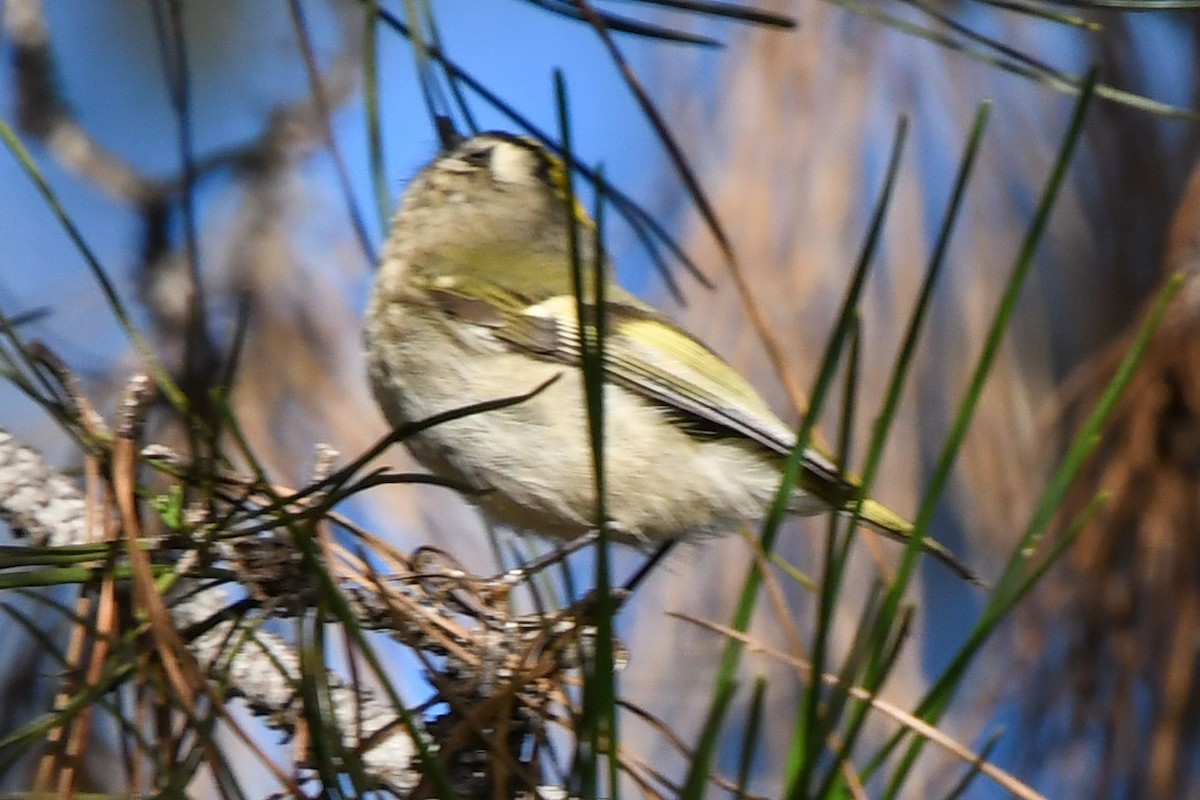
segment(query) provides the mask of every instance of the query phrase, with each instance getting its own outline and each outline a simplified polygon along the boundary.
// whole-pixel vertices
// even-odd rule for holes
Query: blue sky
[[[557,129],[551,71],[562,67],[569,89],[577,152],[592,165],[602,163],[611,179],[635,192],[648,190],[659,173],[646,167],[661,158],[640,112],[598,41],[581,24],[563,25],[560,18],[521,2],[478,3],[472,0],[441,0],[436,7],[443,41],[452,57],[545,130]],[[146,174],[168,176],[178,168],[176,122],[169,104],[149,6],[127,0],[108,4],[48,4],[47,13],[63,93],[83,125],[105,146]],[[260,131],[263,115],[277,104],[309,91],[285,4],[209,3],[209,13],[188,13],[195,150],[199,155],[243,142]],[[80,258],[14,158],[0,152],[0,305],[10,313],[49,304],[54,316],[31,328],[29,334],[46,338],[73,364],[99,366],[125,346]],[[437,144],[415,82],[411,49],[398,35],[381,32],[380,73],[387,179],[393,199],[409,176],[434,153]],[[137,218],[126,206],[60,169],[36,142],[28,144],[55,191],[108,271],[126,293],[138,235]],[[383,236],[371,197],[362,99],[358,95],[335,115],[336,134],[374,243]],[[308,2],[305,7],[318,54],[328,56],[337,39],[330,15],[322,3]],[[617,224],[613,239],[627,281],[638,284],[645,265]],[[650,67],[656,55],[672,49],[624,36],[621,46],[636,68]],[[221,180],[205,182],[196,196],[201,227],[225,188]],[[8,412],[5,423],[20,428],[32,409],[0,387]],[[503,116],[479,102],[472,107],[482,128],[511,127]],[[331,159],[318,153],[303,168],[335,185]],[[15,119],[11,83],[0,79],[0,111],[9,122]]]

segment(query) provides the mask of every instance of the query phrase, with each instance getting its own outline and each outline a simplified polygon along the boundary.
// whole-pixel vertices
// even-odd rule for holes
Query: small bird
[[[417,459],[434,474],[470,488],[469,497],[490,520],[539,535],[570,541],[597,527],[593,465],[580,360],[580,328],[572,285],[569,225],[592,225],[582,208],[569,209],[565,165],[534,139],[489,131],[458,142],[419,171],[404,191],[369,300],[364,333],[371,386],[387,420],[396,427],[468,406],[544,389],[525,401],[434,425],[404,441]],[[605,277],[604,452],[607,524],[618,540],[637,545],[732,532],[744,523],[763,519],[774,499],[796,435],[731,366],[660,312]],[[815,447],[805,451],[801,477],[788,505],[790,513],[851,512],[860,488]],[[903,541],[912,537],[912,523],[869,498],[862,503],[860,519],[883,534]],[[921,547],[972,582],[976,575],[934,539],[924,538]],[[584,269],[597,259],[582,234]]]

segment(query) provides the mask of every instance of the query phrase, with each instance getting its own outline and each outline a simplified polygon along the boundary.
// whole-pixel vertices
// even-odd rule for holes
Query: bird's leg
[[[533,575],[551,565],[557,563],[597,541],[599,537],[599,530],[591,529],[563,545],[557,546],[555,550],[540,557],[527,564],[511,569],[499,576],[492,578],[493,582],[511,587],[524,582]]]

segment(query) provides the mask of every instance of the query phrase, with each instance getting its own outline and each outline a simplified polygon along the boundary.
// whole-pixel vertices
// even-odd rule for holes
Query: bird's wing
[[[754,388],[721,358],[658,311],[615,286],[605,303],[606,337],[604,343],[606,379],[658,405],[681,418],[684,427],[697,435],[731,435],[750,440],[778,456],[786,456],[794,445],[795,433],[772,412]],[[556,294],[542,299],[520,296],[477,277],[461,278],[427,290],[432,300],[447,314],[489,329],[495,339],[538,358],[579,367],[581,350],[576,298],[570,294]],[[810,449],[805,461],[813,475],[833,485],[840,484],[834,464],[816,449]],[[585,306],[585,314],[595,313],[595,305]]]
[[[696,435],[737,436],[753,442],[782,458],[794,447],[795,435],[769,408],[755,389],[721,358],[653,308],[616,286],[605,302],[606,337],[604,343],[606,379],[658,405],[681,420],[684,429]],[[581,350],[576,298],[570,294],[555,294],[539,299],[472,277],[446,281],[426,291],[431,301],[445,314],[487,331],[495,341],[542,359],[578,368]],[[854,477],[841,474],[830,458],[814,447],[806,449],[800,486],[833,509],[847,511],[860,490]],[[872,499],[864,499],[860,509],[861,519],[884,534],[903,542],[912,537],[913,524]],[[924,536],[922,546],[965,579],[983,584],[974,572],[937,541]],[[595,314],[595,305],[585,306],[585,314]]]

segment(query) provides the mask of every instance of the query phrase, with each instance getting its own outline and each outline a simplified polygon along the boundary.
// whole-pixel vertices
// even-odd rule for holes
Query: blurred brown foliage
[[[935,457],[961,392],[1063,130],[1071,99],[830,7],[776,2],[771,8],[803,15],[795,37],[752,32],[730,53],[716,102],[677,109],[679,130],[705,131],[684,141],[700,169],[776,337],[788,346],[803,384],[810,381],[872,210],[890,134],[901,114],[910,117],[912,135],[875,276],[863,307],[865,361],[858,441],[864,443],[977,105],[986,98],[996,104],[964,213],[876,494],[900,511],[912,511],[921,488],[921,466]],[[1193,289],[1184,292],[1122,405],[1106,443],[1062,513],[1068,522],[1102,488],[1113,499],[1040,591],[973,680],[980,709],[960,712],[950,725],[968,738],[984,729],[998,696],[1021,704],[1024,725],[1011,733],[1036,785],[1056,797],[1178,798],[1198,792],[1196,708],[1200,690],[1196,643],[1200,574],[1197,568],[1200,365]],[[1197,196],[1192,193],[1169,238],[1170,223],[1200,143],[1195,126],[1102,102],[1094,111],[1019,309],[956,470],[955,484],[935,525],[936,536],[969,543],[970,559],[985,575],[998,573],[1077,420],[1063,409],[1089,410],[1130,342],[1123,332],[1139,320],[1142,302],[1170,268],[1195,269]],[[1102,32],[1086,41],[1074,64],[1100,63],[1105,82],[1135,91],[1153,85],[1158,64],[1177,64],[1174,87],[1195,104],[1200,77],[1193,55],[1200,36],[1197,14],[1180,14],[1168,23],[1179,45],[1162,63],[1151,57],[1157,42],[1127,17],[1104,12]],[[735,308],[727,281],[714,293],[695,292],[681,313],[699,333],[768,387],[774,378],[755,333]],[[965,625],[958,609],[975,602],[930,573],[920,648],[912,648],[905,680],[892,679],[885,694],[912,699]],[[694,574],[726,575],[736,542],[708,545],[661,590],[666,602],[718,618],[737,590],[736,578],[695,594]],[[1036,23],[995,19],[990,32],[1023,51],[1049,55]],[[695,218],[689,245],[701,264],[720,264],[719,250]],[[934,762],[928,772],[932,797],[949,786]],[[811,536],[809,554],[797,554],[800,538],[784,545],[800,563],[816,563]],[[770,639],[777,626],[762,618],[758,633]],[[671,704],[685,716],[690,700],[674,698]]]
[[[1106,757],[1097,761],[1097,786],[1128,785],[1138,797],[1173,798],[1190,795],[1198,781],[1191,763],[1200,730],[1196,636],[1200,626],[1200,317],[1195,276],[1200,257],[1200,169],[1196,169],[1170,231],[1163,267],[1189,275],[1183,291],[1174,301],[1134,379],[1114,413],[1101,447],[1060,511],[1064,522],[1079,514],[1099,491],[1109,495],[1105,506],[1086,527],[1053,581],[1038,597],[1020,641],[1019,657],[1029,671],[1027,721],[1043,748],[1059,749],[1091,738]],[[1132,336],[1126,334],[1085,362],[1064,386],[1064,412],[1082,412],[1095,404],[1129,345]],[[1063,418],[1069,425],[1076,415],[1065,413]]]

